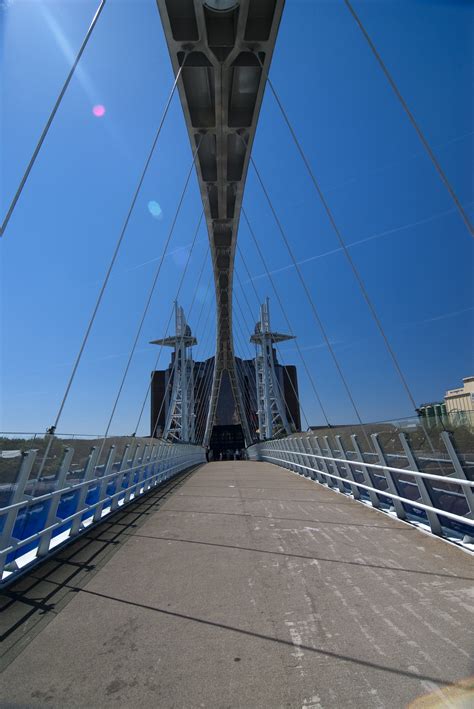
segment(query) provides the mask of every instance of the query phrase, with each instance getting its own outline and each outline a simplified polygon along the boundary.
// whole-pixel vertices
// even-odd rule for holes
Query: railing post
[[[357,435],[352,433],[351,438],[352,444],[353,444],[357,459],[361,464],[362,471],[365,484],[371,487],[376,487],[368,468],[364,464],[364,460],[362,451],[359,445]],[[380,502],[377,494],[373,489],[368,491],[369,498],[374,508],[380,508]]]
[[[129,443],[125,445],[122,457],[116,479],[116,486],[115,493],[119,493],[122,489],[122,485],[126,471],[125,469],[128,461],[128,455],[131,444]],[[111,510],[114,511],[118,508],[120,499],[118,494],[113,498],[112,503]]]
[[[84,474],[83,481],[85,483],[91,481],[92,477],[94,476],[99,450],[97,446],[93,446],[91,450]],[[83,509],[88,492],[88,485],[84,484],[79,490],[78,501],[76,509],[76,512],[85,511],[87,510]],[[70,531],[70,536],[73,536],[78,533],[82,524],[82,515],[78,514],[73,520]]]
[[[468,480],[468,479],[459,459],[452,440],[450,432],[445,431],[441,431],[441,437],[446,448],[454,468],[457,478]],[[474,518],[474,491],[472,487],[465,486],[461,486],[470,512],[470,517]],[[464,535],[463,542],[466,543],[474,543],[474,529],[473,533]]]
[[[166,480],[166,472],[168,469],[168,463],[167,463],[170,452],[169,453],[169,448],[167,443],[163,442],[163,453],[161,457],[160,468],[161,468],[160,477],[161,481]]]
[[[163,459],[163,469],[162,474],[163,472],[163,479],[165,480],[169,479],[167,474],[170,466],[169,465],[169,459],[171,455],[170,444],[165,444],[165,447]]]
[[[327,461],[322,458],[322,451],[319,439],[316,435],[313,439],[316,448],[317,454],[321,457],[317,460],[319,460],[322,466],[324,473],[328,476],[326,484],[330,487],[336,487],[336,481],[329,477],[330,473],[328,468]]]
[[[150,471],[149,480],[146,484],[146,490],[151,489],[155,481],[156,475],[155,476],[156,464],[156,460],[158,453],[159,446],[157,444],[153,444],[151,450],[149,460],[149,465]]]
[[[327,480],[321,472],[320,467],[321,461],[317,458],[311,458],[311,465],[315,473],[317,480],[320,484],[327,485]],[[308,435],[307,442],[309,450],[312,455],[317,455],[318,451],[315,447],[313,438]]]
[[[16,485],[13,495],[9,504],[13,505],[21,502],[24,498],[24,492],[37,454],[37,450],[31,450],[26,452],[22,453],[23,458],[17,478]],[[2,551],[10,545],[12,533],[14,528],[19,510],[18,507],[6,513],[6,517],[3,529],[0,538],[0,580],[8,553]]]
[[[450,433],[446,431],[441,432],[441,437],[446,448],[456,474],[456,477],[468,481],[466,474],[456,452]],[[461,486],[464,494],[472,517],[474,517],[474,491],[472,487],[465,486]]]
[[[415,471],[420,471],[414,454],[411,449],[406,434],[403,432],[399,432],[399,437],[408,461],[409,467]],[[429,491],[423,479],[415,476],[416,483],[423,503],[428,506],[433,507],[433,505]],[[442,527],[438,515],[433,511],[426,511],[426,513],[432,533],[439,536],[442,536]],[[400,472],[404,472],[402,468]]]
[[[284,462],[284,457],[282,451],[283,443],[282,439],[278,441],[273,441],[273,452],[276,458],[278,458],[278,465],[282,468],[288,468],[288,464]]]
[[[335,436],[333,443],[327,434],[325,437],[326,444],[330,451],[330,455],[338,460],[332,462],[333,469],[335,468],[336,474],[342,478],[348,478],[348,483],[351,479],[347,466],[344,460],[344,454],[340,449]],[[344,494],[348,492],[344,484],[344,480],[340,480]]]
[[[332,450],[331,444],[327,435],[325,435],[324,438],[329,457],[335,457]],[[337,486],[340,491],[344,493],[346,492],[343,481],[341,480],[335,480],[334,482]],[[336,464],[332,461],[328,461],[328,465],[330,465],[332,470],[336,475],[341,474]]]
[[[379,433],[372,433],[371,437],[380,465],[385,466],[388,464],[381,444],[378,437]],[[397,482],[394,476],[390,470],[385,469],[384,474],[387,481],[388,491],[392,494],[401,496],[398,487]],[[391,498],[391,502],[398,518],[402,520],[406,520],[406,513],[402,502],[399,500]]]
[[[135,483],[135,476],[138,471],[136,469],[139,455],[140,451],[140,444],[136,444],[136,445],[131,461],[131,466],[129,470],[127,483],[127,487],[125,493],[125,503],[129,502],[131,498],[132,493],[135,489],[138,483],[139,482]]]
[[[147,459],[147,457],[150,446],[149,444],[145,444],[141,460],[141,466],[138,471],[137,485],[140,487],[140,479],[143,484],[143,492],[145,492],[146,486],[145,480],[147,476],[149,460],[149,455]]]
[[[159,482],[163,482],[164,478],[166,461],[166,457],[168,453],[166,444],[162,441],[160,444],[160,450],[158,470],[158,474]]]
[[[298,461],[298,457],[296,453],[296,446],[295,442],[293,438],[289,439],[288,438],[288,442],[291,453],[291,467],[292,471],[298,474],[301,474],[301,468],[299,468],[296,464]]]
[[[310,479],[313,479],[313,467],[311,459],[308,458],[307,453],[307,448],[305,444],[305,438],[306,437],[302,436],[298,438],[298,442],[300,449],[302,452],[301,458],[303,463],[306,467],[304,470],[304,475]]]
[[[273,454],[278,458],[280,467],[289,468],[289,464],[285,463],[285,456],[282,451],[283,449],[283,442],[287,443],[286,439],[281,439],[274,442],[274,449]]]
[[[99,498],[100,504],[95,509],[93,520],[95,522],[100,521],[106,496],[107,488],[111,481],[107,477],[112,469],[115,458],[115,445],[112,445],[109,451],[104,469],[104,474],[101,480],[99,491]]]
[[[349,461],[341,435],[336,435],[335,438],[342,460]],[[356,482],[352,466],[348,461],[345,465],[346,470],[349,480]],[[360,493],[359,488],[355,485],[351,485],[351,489],[354,499],[360,500]]]
[[[309,457],[308,454],[312,452],[309,446],[308,437],[302,436],[300,439],[302,448],[304,453],[303,459],[310,470],[307,470],[306,473],[309,478],[313,480],[315,479],[315,472],[314,459]]]
[[[306,465],[302,455],[300,453],[301,449],[299,436],[293,439],[293,445],[294,445],[296,464],[297,462],[296,471],[302,476],[306,477],[308,473],[307,472],[304,467],[299,467]]]
[[[171,444],[170,449],[170,455],[169,478],[173,477],[182,470],[183,466],[183,458],[185,458],[184,448],[186,447],[181,444]]]
[[[64,486],[65,482],[74,453],[74,448],[70,447],[65,447],[64,453],[56,483],[57,492],[53,493],[44,527],[47,528],[56,522],[57,518],[57,511],[60,501],[62,495],[61,490]],[[41,536],[37,553],[38,556],[44,556],[49,550],[51,540],[54,530],[50,530]]]

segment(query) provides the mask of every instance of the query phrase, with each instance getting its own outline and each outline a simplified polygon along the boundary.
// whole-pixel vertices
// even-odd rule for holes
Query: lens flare
[[[100,104],[98,104],[93,107],[92,111],[93,115],[99,118],[104,116],[106,111],[105,107]]]
[[[151,215],[155,218],[158,219],[162,219],[163,213],[161,207],[157,201],[153,200],[152,200],[148,202],[148,210]]]

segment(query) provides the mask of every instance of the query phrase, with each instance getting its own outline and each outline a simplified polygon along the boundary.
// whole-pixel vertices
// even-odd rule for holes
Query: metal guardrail
[[[389,455],[384,452],[377,432],[371,435],[374,452],[363,452],[356,434],[351,435],[352,451],[345,451],[341,436],[335,436],[334,450],[328,436],[324,436],[324,443],[316,436],[295,436],[258,443],[246,450],[250,459],[271,462],[303,475],[319,483],[387,512],[394,511],[399,519],[424,524],[435,535],[460,541],[469,547],[474,544],[474,480],[468,479],[447,431],[440,434],[448,456],[442,459],[445,466],[450,465],[450,475],[423,472],[405,433],[401,432],[398,436],[404,451],[403,455],[395,456],[404,459],[405,467],[394,467],[387,462]],[[378,463],[367,462],[366,457],[377,455]],[[350,459],[347,455],[353,455],[356,459]]]
[[[206,458],[204,449],[199,446],[184,444],[174,444],[158,441],[153,443],[127,443],[120,458],[116,462],[116,445],[111,445],[107,453],[104,464],[98,464],[101,447],[92,446],[84,469],[71,471],[74,447],[65,446],[56,474],[34,480],[33,492],[38,491],[43,486],[51,488],[45,494],[26,494],[38,450],[22,451],[20,467],[15,483],[11,485],[10,504],[0,508],[0,586],[10,582],[26,569],[38,562],[112,513],[184,470],[204,462]],[[67,478],[72,476],[81,480],[67,484]]]

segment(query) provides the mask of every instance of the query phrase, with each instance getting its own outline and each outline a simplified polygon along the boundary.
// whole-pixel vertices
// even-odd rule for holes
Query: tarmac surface
[[[327,709],[404,707],[423,695],[434,693],[443,707],[456,690],[452,685],[473,675],[474,621],[474,558],[459,549],[315,483],[267,463],[214,462],[179,477],[105,522],[7,589],[2,598],[3,666],[0,707],[50,707],[267,708]],[[419,701],[414,706],[435,706]]]

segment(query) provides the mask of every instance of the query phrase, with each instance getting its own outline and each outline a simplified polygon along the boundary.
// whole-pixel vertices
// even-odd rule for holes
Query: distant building
[[[221,449],[239,449],[244,447],[244,438],[241,429],[228,374],[224,370],[221,384],[215,422],[210,445],[217,453]],[[164,428],[171,397],[174,356],[173,354],[170,364],[166,370],[160,370],[152,372],[151,393],[151,434],[160,435]],[[196,440],[200,442],[204,433],[210,400],[210,385],[214,364],[214,356],[202,362],[194,362],[194,391]],[[253,359],[244,360],[236,356],[236,364],[243,400],[244,408],[248,417],[251,434],[257,441],[258,422],[255,363]],[[301,431],[300,410],[298,400],[298,388],[297,371],[295,365],[282,365],[277,361],[275,352],[275,368],[279,385],[285,401],[287,416],[293,430]]]
[[[446,391],[445,397],[446,412],[451,413],[463,411],[474,411],[474,376],[463,378],[463,387]]]
[[[445,404],[447,413],[451,423],[460,426],[465,426],[474,429],[474,376],[463,378],[463,387],[446,391],[445,397]]]
[[[420,405],[417,410],[420,419],[430,428],[434,426],[443,426],[448,422],[446,407],[444,402],[431,402]]]
[[[417,410],[419,417],[428,427],[439,426],[466,426],[470,428],[474,428],[474,376],[463,378],[463,387],[446,391],[444,401],[434,402],[422,404]]]

